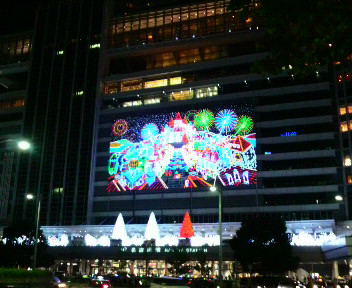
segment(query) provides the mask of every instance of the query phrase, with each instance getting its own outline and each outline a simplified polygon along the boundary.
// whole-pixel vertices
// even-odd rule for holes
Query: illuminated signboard
[[[129,116],[116,119],[112,126],[113,139],[110,143],[110,156],[108,165],[109,179],[108,191],[149,190],[183,188],[198,188],[210,186],[215,182],[224,186],[234,186],[256,184],[256,135],[253,130],[253,110],[245,106],[228,106],[209,109],[178,111],[167,113],[150,114],[141,116]]]

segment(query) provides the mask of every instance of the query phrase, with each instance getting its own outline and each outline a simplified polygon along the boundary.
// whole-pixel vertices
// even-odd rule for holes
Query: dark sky
[[[35,14],[36,8],[39,4],[40,0],[1,0],[0,11],[0,35],[4,35],[18,32],[31,30],[34,26],[35,18]]]

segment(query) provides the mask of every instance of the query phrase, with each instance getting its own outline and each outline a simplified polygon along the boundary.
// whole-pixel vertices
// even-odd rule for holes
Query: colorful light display
[[[211,186],[216,180],[224,186],[232,186],[256,184],[256,136],[253,130],[252,110],[246,106],[237,107],[227,106],[214,109],[189,110],[184,112],[176,112],[145,115],[144,117],[120,117],[113,125],[113,140],[110,144],[110,157],[108,165],[109,179],[108,191],[148,190],[182,188],[195,188]]]

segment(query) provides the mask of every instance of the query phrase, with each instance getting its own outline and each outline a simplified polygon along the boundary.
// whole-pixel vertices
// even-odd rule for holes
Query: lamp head
[[[340,195],[336,195],[335,198],[335,200],[340,201],[344,200],[342,199],[344,198]]]
[[[216,186],[211,186],[210,189],[211,192],[216,192],[217,190]]]
[[[31,146],[29,142],[25,140],[22,140],[17,143],[19,149],[22,150],[28,150],[30,147]]]
[[[26,194],[26,199],[31,200],[35,197],[34,196],[33,194]]]

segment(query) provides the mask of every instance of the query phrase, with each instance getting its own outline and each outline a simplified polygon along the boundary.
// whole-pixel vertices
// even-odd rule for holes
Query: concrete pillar
[[[134,274],[134,262],[132,259],[130,262],[130,274]]]
[[[352,276],[352,259],[350,259],[349,262],[349,275]]]
[[[165,272],[164,270],[165,276],[169,276],[169,273],[167,265],[168,265],[166,262],[165,260]]]
[[[86,265],[86,261],[85,259],[81,259],[79,263],[79,272],[83,275],[85,275]]]
[[[337,261],[333,261],[332,266],[332,279],[338,278],[339,274],[338,267],[338,263]]]

